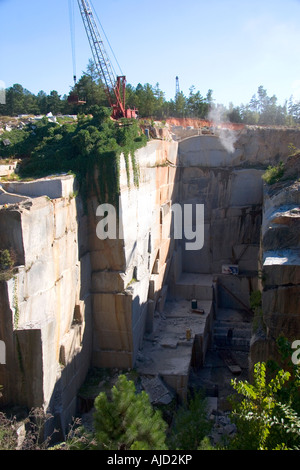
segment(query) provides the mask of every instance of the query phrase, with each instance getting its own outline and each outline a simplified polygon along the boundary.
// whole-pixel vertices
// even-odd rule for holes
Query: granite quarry
[[[12,248],[16,259],[14,276],[0,282],[0,338],[6,345],[6,364],[0,364],[0,383],[5,387],[0,406],[16,404],[28,407],[42,407],[53,414],[56,426],[64,430],[78,411],[78,395],[90,368],[106,368],[114,370],[136,370],[153,403],[168,404],[175,396],[185,401],[190,386],[204,387],[215,410],[224,411],[231,377],[247,377],[250,366],[275,354],[275,339],[281,331],[291,340],[300,339],[299,305],[300,239],[299,235],[300,183],[297,177],[269,187],[261,178],[267,166],[289,161],[289,144],[300,149],[300,133],[298,129],[246,126],[229,132],[233,151],[225,147],[218,129],[205,130],[171,126],[136,153],[140,170],[140,186],[128,188],[125,165],[121,169],[121,191],[120,195],[122,238],[100,240],[96,234],[98,201],[95,194],[89,197],[87,213],[76,193],[76,181],[72,175],[57,175],[33,181],[0,181],[0,249]],[[173,204],[186,205],[204,204],[204,246],[199,250],[186,250],[186,240],[172,237],[174,225]],[[253,329],[254,314],[250,304],[251,293],[259,290],[262,294],[262,315],[266,328]],[[0,165],[1,176],[6,176],[15,166]],[[288,168],[296,168],[294,160]]]

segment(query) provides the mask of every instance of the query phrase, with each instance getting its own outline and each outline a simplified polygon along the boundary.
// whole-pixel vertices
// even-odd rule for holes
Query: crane
[[[179,78],[180,77],[176,76],[176,86],[175,97],[175,101],[177,97],[180,92],[179,79]]]
[[[108,101],[112,109],[112,118],[117,120],[121,118],[137,118],[137,109],[126,109],[125,101],[126,85],[126,78],[124,75],[116,77],[107,53],[91,8],[89,0],[77,0],[83,22],[90,46],[92,52],[95,65],[98,74],[103,84]]]

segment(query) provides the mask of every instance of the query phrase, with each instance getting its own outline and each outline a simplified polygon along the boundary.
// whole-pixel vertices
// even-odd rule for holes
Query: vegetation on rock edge
[[[92,110],[92,116],[79,115],[77,122],[68,122],[61,124],[50,122],[45,118],[33,124],[28,124],[24,129],[11,131],[6,135],[11,144],[1,149],[1,158],[21,158],[18,173],[19,178],[37,178],[55,174],[68,173],[75,174],[79,183],[81,196],[86,197],[93,189],[101,202],[108,202],[118,205],[119,186],[120,158],[124,154],[129,184],[129,168],[131,163],[134,175],[134,184],[138,187],[139,181],[138,165],[135,156],[136,150],[146,145],[147,139],[140,129],[137,120],[122,119],[117,122],[110,120],[110,108],[94,106]],[[98,172],[98,182],[94,177]]]

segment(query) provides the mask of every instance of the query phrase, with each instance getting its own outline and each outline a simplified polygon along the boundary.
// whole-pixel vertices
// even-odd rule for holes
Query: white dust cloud
[[[237,136],[234,130],[224,127],[223,125],[225,121],[226,113],[226,109],[222,105],[218,105],[217,107],[213,109],[209,112],[208,119],[213,122],[213,126],[214,132],[218,135],[221,142],[224,147],[228,153],[234,153],[235,149],[234,145],[237,139]]]

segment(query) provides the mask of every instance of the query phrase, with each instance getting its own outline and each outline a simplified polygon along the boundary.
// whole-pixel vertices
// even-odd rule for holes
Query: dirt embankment
[[[216,126],[234,130],[240,130],[244,128],[245,126],[244,124],[240,124],[228,122],[216,123],[212,121],[208,120],[199,119],[191,118],[169,118],[167,119],[166,120],[167,124],[171,126],[181,126],[185,128],[188,127],[200,128],[207,127],[214,127]]]

